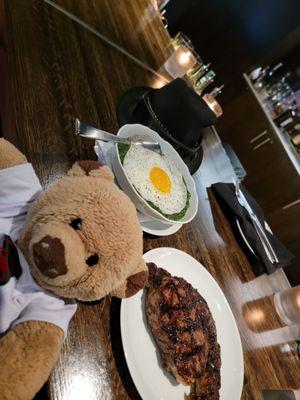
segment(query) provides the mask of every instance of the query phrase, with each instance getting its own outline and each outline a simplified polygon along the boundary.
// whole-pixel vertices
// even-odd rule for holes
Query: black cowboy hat
[[[134,87],[125,92],[120,99],[117,105],[117,116],[119,124],[122,125],[129,123],[140,123],[149,127],[159,133],[161,137],[171,143],[181,156],[192,174],[198,169],[201,163],[203,155],[202,144],[202,128],[215,124],[216,120],[215,115],[200,96],[196,94],[192,88],[188,86],[184,80],[178,78],[158,90],[148,87]]]

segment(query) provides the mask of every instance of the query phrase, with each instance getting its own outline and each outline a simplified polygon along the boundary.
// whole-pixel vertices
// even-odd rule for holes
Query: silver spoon
[[[75,134],[83,137],[92,139],[97,140],[101,140],[106,142],[110,142],[119,143],[130,145],[132,144],[136,145],[140,145],[159,154],[162,154],[161,147],[159,143],[155,141],[147,140],[138,140],[127,138],[120,137],[107,132],[88,125],[87,123],[81,122],[77,117],[75,120]]]

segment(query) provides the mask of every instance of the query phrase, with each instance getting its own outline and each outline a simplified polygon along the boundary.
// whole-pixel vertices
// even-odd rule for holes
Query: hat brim
[[[203,152],[202,145],[199,150],[197,152],[195,156],[192,160],[184,160],[184,157],[183,159],[187,166],[192,176],[199,168],[201,164],[203,157]]]
[[[117,115],[117,119],[120,126],[127,124],[144,123],[134,111],[137,105],[142,99],[145,93],[155,90],[153,88],[145,86],[138,87],[133,87],[126,91],[121,97],[118,102],[116,111]],[[183,158],[184,161],[188,167],[191,174],[195,173],[198,169],[202,161],[203,157],[203,151],[201,146],[199,150],[196,154],[191,160],[186,160]],[[164,139],[168,141],[164,136],[162,131],[157,130],[157,133]]]

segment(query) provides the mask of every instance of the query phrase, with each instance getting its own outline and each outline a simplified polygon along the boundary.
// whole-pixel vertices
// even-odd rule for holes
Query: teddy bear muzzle
[[[80,278],[86,273],[88,266],[85,261],[86,259],[86,251],[82,240],[79,234],[67,224],[59,223],[49,223],[45,224],[40,224],[35,227],[30,244],[30,256],[32,263],[37,271],[40,278],[52,285],[63,286],[67,285],[73,281]]]
[[[65,258],[65,249],[60,239],[56,238],[52,238],[51,236],[47,235],[38,242],[33,245],[33,256],[36,267],[38,268],[43,275],[51,279],[56,278],[59,276],[66,275],[68,271]]]

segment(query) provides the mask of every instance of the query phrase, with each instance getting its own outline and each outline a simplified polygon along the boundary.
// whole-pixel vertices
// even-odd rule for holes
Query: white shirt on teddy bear
[[[13,277],[4,285],[0,286],[0,334],[5,332],[16,324],[26,321],[32,320],[49,322],[63,329],[66,336],[68,324],[75,312],[77,307],[74,301],[60,298],[39,286],[31,276],[28,264],[19,248],[16,246],[18,251],[19,259],[22,268],[22,272],[19,278]],[[21,230],[25,222],[27,212],[31,204],[42,189],[38,179],[31,165],[28,163],[1,170],[0,171],[0,245],[2,245],[5,235],[9,235],[14,242],[18,239]]]

